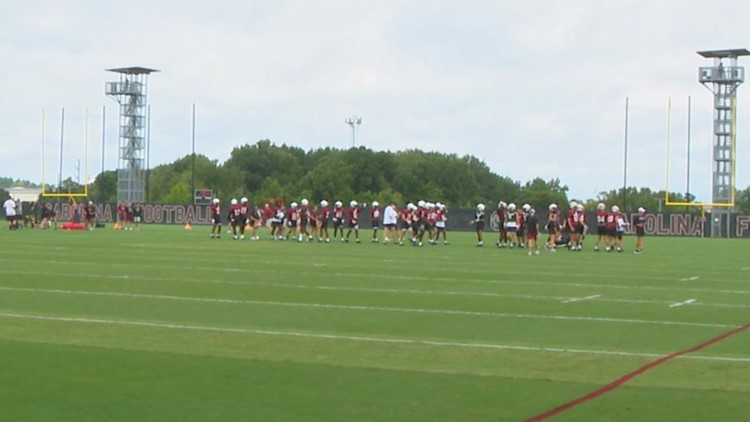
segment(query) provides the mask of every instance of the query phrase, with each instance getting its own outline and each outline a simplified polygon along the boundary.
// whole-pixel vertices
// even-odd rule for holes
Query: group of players
[[[140,223],[143,221],[143,215],[144,211],[143,206],[139,203],[119,203],[117,206],[117,220],[115,224],[115,230],[139,230]],[[84,209],[86,218],[87,227],[89,226],[93,227],[93,221],[95,214],[95,210],[92,203],[90,201],[91,211],[90,215],[88,207]]]
[[[528,255],[540,253],[538,240],[541,224],[535,208],[528,204],[523,204],[519,210],[514,203],[507,204],[501,200],[492,218],[497,222],[499,236],[495,246],[500,248],[513,247],[528,248]],[[582,250],[582,243],[589,230],[587,215],[583,205],[571,200],[568,211],[563,216],[556,203],[549,204],[544,229],[549,233],[545,246],[550,252],[555,252],[558,246],[565,246],[571,251],[578,252]],[[629,223],[618,205],[612,205],[608,211],[605,203],[598,203],[596,214],[596,237],[593,251],[599,251],[602,241],[607,252],[614,251],[623,252],[622,241],[623,235]],[[641,207],[633,218],[633,225],[636,235],[636,242],[634,253],[639,254],[644,253],[643,244],[645,216],[646,210]],[[477,237],[477,246],[484,246],[485,205],[481,203],[476,206],[475,218],[469,223],[476,225]]]
[[[352,200],[346,208],[342,201],[335,201],[332,207],[327,200],[321,200],[319,204],[310,204],[307,199],[302,199],[299,204],[293,201],[287,208],[284,204],[274,205],[265,203],[262,208],[255,205],[252,210],[246,197],[239,200],[232,199],[226,215],[229,226],[229,232],[235,240],[245,239],[245,229],[252,229],[250,240],[259,240],[258,230],[266,225],[270,237],[275,240],[315,241],[330,243],[331,239],[338,239],[342,242],[349,242],[352,233],[354,242],[360,243],[359,224],[361,216],[368,204]],[[436,246],[442,237],[443,244],[448,245],[446,228],[447,222],[447,210],[445,204],[428,202],[420,200],[417,204],[409,203],[402,209],[398,209],[395,203],[390,202],[383,207],[376,200],[371,203],[369,209],[369,219],[372,230],[371,243],[381,243],[378,232],[382,224],[383,230],[382,243],[404,245],[406,241],[420,247],[426,242]],[[222,230],[222,207],[219,199],[215,198],[211,206],[211,238],[220,238]],[[330,232],[331,226],[333,230],[332,236]]]
[[[231,199],[226,215],[232,239],[245,239],[245,229],[252,229],[251,239],[256,240],[260,238],[258,232],[261,227],[267,227],[270,238],[276,240],[285,240],[330,242],[332,238],[348,243],[353,233],[355,243],[360,243],[360,217],[368,205],[352,200],[346,208],[341,201],[335,201],[331,207],[326,199],[311,205],[307,199],[292,203],[288,206],[267,204],[251,207],[247,198]],[[561,246],[577,253],[582,250],[584,240],[589,233],[589,225],[583,204],[572,201],[564,215],[556,204],[549,204],[545,222],[541,221],[536,209],[527,203],[518,208],[516,204],[500,201],[491,218],[497,223],[498,231],[497,248],[527,248],[529,254],[539,254],[540,247],[538,239],[543,227],[548,236],[544,246],[553,253]],[[400,209],[391,201],[383,207],[375,200],[369,206],[369,219],[372,229],[371,243],[379,243],[378,230],[383,227],[382,244],[394,243],[401,245],[410,242],[417,247],[426,243],[437,245],[441,239],[447,245],[447,225],[448,215],[446,205],[419,200],[417,204],[409,203]],[[605,251],[623,252],[622,238],[629,223],[626,216],[617,205],[612,205],[609,211],[604,203],[599,203],[595,214],[596,236],[594,251],[599,251],[602,243]],[[215,198],[211,206],[211,238],[220,238],[222,230],[222,207],[219,199]],[[635,253],[643,253],[645,209],[639,208],[632,224],[635,229],[636,237]],[[476,206],[475,218],[469,222],[476,226],[477,246],[484,246],[485,215],[486,207],[481,203]],[[331,237],[330,226],[334,230]]]

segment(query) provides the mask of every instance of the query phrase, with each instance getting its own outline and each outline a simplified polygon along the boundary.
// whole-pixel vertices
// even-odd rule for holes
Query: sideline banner
[[[683,213],[647,213],[645,223],[645,232],[647,236],[671,236],[710,237],[711,224],[699,214]],[[161,224],[209,224],[210,213],[208,205],[177,205],[145,204],[143,222]],[[455,231],[472,231],[473,227],[470,223],[474,215],[474,210],[449,210],[447,229]],[[750,215],[731,214],[729,224],[729,237],[738,238],[750,237]],[[96,204],[98,222],[111,223],[116,220],[116,204]],[[54,203],[53,207],[58,217],[58,221],[71,221],[74,217],[74,207],[67,203]],[[486,232],[496,232],[498,227],[497,219],[493,210],[486,213]],[[366,231],[370,229],[369,213],[364,211],[360,220],[360,229]],[[595,212],[587,212],[590,233],[594,232]],[[546,219],[546,212],[539,212],[540,227],[544,230]],[[634,233],[633,227],[629,225],[625,233],[630,234]],[[727,237],[727,233],[721,232],[717,237]],[[630,222],[635,213],[626,215]]]

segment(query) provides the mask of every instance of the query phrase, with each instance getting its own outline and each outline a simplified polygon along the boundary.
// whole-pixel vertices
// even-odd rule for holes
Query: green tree
[[[735,203],[737,211],[743,213],[750,213],[750,185],[746,188],[741,190],[737,190],[735,197]]]
[[[562,207],[568,202],[567,193],[568,187],[561,184],[560,179],[553,179],[546,181],[540,178],[536,178],[531,181],[527,182],[520,190],[517,202],[521,204],[526,203],[533,205],[538,209],[545,209],[549,204],[554,203]]]
[[[164,198],[162,203],[171,204],[192,204],[192,193],[189,184],[186,182],[182,181],[173,185],[170,190]]]
[[[96,176],[95,180],[90,186],[89,195],[90,199],[97,203],[115,203],[117,200],[117,175],[116,171],[106,171]]]

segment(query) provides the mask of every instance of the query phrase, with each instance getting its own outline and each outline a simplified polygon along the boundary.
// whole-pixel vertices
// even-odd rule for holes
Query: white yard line
[[[697,276],[691,276],[693,277],[682,278],[677,281],[695,281],[699,279],[701,277]]]
[[[584,301],[589,300],[596,299],[601,297],[601,295],[592,295],[590,296],[573,298],[567,299],[562,301],[561,303],[570,303]]]
[[[480,292],[440,290],[428,290],[393,288],[378,288],[314,285],[306,285],[266,282],[222,280],[210,278],[197,279],[135,276],[111,274],[113,275],[84,273],[60,272],[6,271],[5,274],[30,275],[48,277],[63,277],[147,281],[172,283],[211,284],[229,285],[258,286],[292,289],[361,292],[424,295],[511,298],[558,301],[571,298],[564,296],[550,296],[506,293]],[[676,302],[667,300],[662,301],[631,299],[620,299],[608,297],[595,299],[608,302],[621,303],[668,305]],[[750,309],[750,305],[712,303],[698,302],[697,306],[745,309]],[[691,288],[679,290],[682,292],[686,291],[708,293],[750,294],[750,291],[729,291]],[[560,287],[562,284],[548,283],[525,283],[507,282],[511,284],[546,284]],[[215,271],[235,272],[235,269],[219,270]],[[597,287],[613,287],[613,286],[601,285]],[[614,286],[617,289],[628,286]],[[675,290],[673,289],[660,289],[664,290]],[[648,288],[645,290],[656,290]]]
[[[13,288],[0,286],[0,290],[21,292],[111,297],[120,297],[140,299],[150,299],[224,304],[236,304],[260,306],[290,307],[384,312],[442,315],[503,318],[534,319],[540,319],[566,321],[582,321],[604,323],[639,324],[656,325],[719,328],[736,328],[736,325],[675,321],[650,320],[556,315],[548,315],[513,313],[468,311],[412,308],[387,307],[312,303],[264,301],[211,298],[203,298],[183,296],[107,292],[83,291],[55,289]]]
[[[397,276],[377,274],[357,273],[331,273],[327,276],[354,277],[361,277],[392,280],[401,280],[448,283],[460,283],[512,285],[532,285],[550,287],[574,287],[625,290],[667,291],[739,294],[750,294],[750,290],[735,290],[703,288],[686,288],[679,286],[670,287],[658,286],[641,286],[553,282],[509,280],[486,280],[405,276]],[[131,277],[129,276],[92,274],[88,273],[57,272],[14,271],[4,271],[5,274],[34,275],[70,277],[103,278],[114,279]],[[212,283],[241,284],[256,284],[251,282],[218,280],[207,277],[203,279],[169,278],[159,278],[140,276],[134,278],[151,281],[168,281],[177,282],[182,281]],[[299,278],[299,272],[277,271],[261,271],[261,273],[289,273]],[[237,272],[237,269],[219,269],[211,268],[212,272]],[[178,268],[185,270],[206,270],[203,268],[183,267]],[[129,263],[127,267],[133,267]]]
[[[374,343],[463,348],[526,351],[552,353],[597,355],[648,358],[661,357],[665,354],[615,351],[532,346],[508,345],[489,343],[437,341],[402,338],[390,338],[359,336],[352,336],[306,332],[263,330],[257,329],[220,327],[124,320],[118,320],[24,314],[2,312],[0,317],[5,318],[88,324],[130,326],[152,328],[231,333],[240,334],[290,337],[365,342]],[[682,355],[677,358],[705,361],[719,361],[737,363],[750,363],[750,358],[740,358],[717,356],[695,355]]]
[[[674,303],[668,306],[671,308],[679,307],[695,303],[696,301],[696,299],[689,299],[682,302],[676,303]]]

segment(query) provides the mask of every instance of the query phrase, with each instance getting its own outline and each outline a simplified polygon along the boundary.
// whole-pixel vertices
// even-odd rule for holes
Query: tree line
[[[294,146],[276,145],[267,139],[254,144],[235,147],[226,161],[221,163],[203,155],[188,155],[150,170],[147,177],[147,199],[149,203],[188,204],[193,202],[193,189],[213,189],[214,195],[225,200],[247,196],[255,203],[275,198],[284,198],[289,202],[305,197],[311,199],[378,201],[382,203],[392,200],[399,204],[424,199],[443,202],[454,208],[473,208],[476,203],[484,201],[491,209],[500,198],[507,202],[528,203],[541,207],[554,202],[563,206],[573,199],[586,204],[588,210],[596,209],[596,203],[618,204],[625,211],[634,211],[641,206],[652,212],[668,210],[664,202],[665,192],[633,187],[614,189],[600,192],[596,198],[568,198],[568,187],[557,178],[549,180],[538,178],[522,183],[507,176],[495,174],[481,159],[473,156],[409,150],[396,152],[371,150],[364,147],[346,149],[322,148],[307,151]],[[91,199],[100,203],[116,203],[117,182],[116,170],[99,174],[89,189]],[[737,191],[737,211],[750,212],[750,188]],[[670,193],[670,200],[691,202],[696,198],[680,193]],[[698,212],[697,208],[668,208],[673,211]],[[75,183],[67,179],[65,188],[76,191]]]

